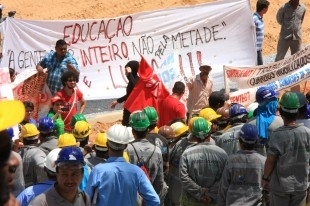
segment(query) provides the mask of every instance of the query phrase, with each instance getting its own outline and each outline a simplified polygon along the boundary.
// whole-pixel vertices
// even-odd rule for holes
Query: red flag
[[[158,102],[166,97],[170,95],[168,91],[157,75],[144,58],[143,55],[139,66],[138,73],[140,78],[124,104],[124,108],[131,112],[138,110],[141,110],[147,106],[153,106],[158,112]]]

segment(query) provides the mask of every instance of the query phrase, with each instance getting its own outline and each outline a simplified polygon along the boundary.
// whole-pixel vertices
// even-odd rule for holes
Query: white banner
[[[304,81],[309,80],[310,76],[310,46],[307,47],[293,55],[287,58],[277,62],[266,65],[259,66],[253,67],[240,67],[224,66],[224,70],[226,86],[226,91],[238,90],[230,93],[230,98],[231,102],[238,103],[245,105],[245,106],[255,101],[255,95],[258,88],[262,86],[266,86],[271,88],[279,92],[290,88],[300,84]]]
[[[57,39],[63,39],[69,43],[69,51],[78,60],[81,72],[78,86],[84,94],[86,100],[92,99],[115,98],[123,95],[128,81],[124,73],[124,65],[130,60],[140,60],[140,53],[158,73],[161,65],[169,65],[168,60],[177,53],[172,69],[167,73],[159,75],[164,82],[168,81],[170,85],[175,78],[175,72],[183,78],[191,76],[199,72],[198,68],[201,61],[211,62],[213,68],[211,75],[216,81],[214,90],[224,88],[223,65],[254,65],[256,61],[255,36],[251,10],[249,0],[233,0],[229,1],[219,1],[198,5],[147,12],[113,18],[80,20],[50,21],[35,21],[6,18],[4,30],[4,57],[0,66],[14,68],[18,73],[30,68],[34,70],[36,65],[45,54],[54,49]]]
[[[266,65],[252,67],[248,67],[224,66],[224,72],[226,85],[226,90],[228,91],[232,89],[244,89],[252,87],[258,87],[267,84],[275,90],[279,91],[289,87],[291,87],[310,77],[307,72],[307,68],[309,68],[310,58],[310,47],[309,45],[295,54],[283,60]]]

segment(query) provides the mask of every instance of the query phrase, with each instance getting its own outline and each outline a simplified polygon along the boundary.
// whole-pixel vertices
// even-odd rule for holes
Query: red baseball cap
[[[57,96],[53,96],[55,97],[52,97],[51,102],[54,103],[58,101],[63,101],[61,97]]]

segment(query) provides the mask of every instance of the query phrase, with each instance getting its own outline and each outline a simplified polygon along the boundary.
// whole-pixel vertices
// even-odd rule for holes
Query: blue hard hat
[[[14,136],[14,131],[12,127],[8,128],[6,130],[7,135],[11,138],[15,137]]]
[[[38,129],[40,132],[41,133],[45,133],[52,132],[54,129],[54,123],[52,119],[48,117],[43,117],[39,119],[38,124]]]
[[[248,114],[246,109],[243,105],[236,103],[234,103],[230,106],[229,111],[230,118],[236,117],[240,115],[244,115],[242,114],[246,115]]]
[[[81,164],[81,166],[85,165],[84,157],[82,152],[79,147],[65,147],[59,152],[58,157],[56,161],[56,165],[58,166],[70,164]]]
[[[262,103],[267,100],[269,100],[277,96],[277,94],[272,88],[266,87],[260,87],[256,92],[256,102],[261,103]]]
[[[251,124],[244,124],[241,128],[239,134],[239,138],[243,140],[242,141],[247,143],[250,144],[255,144],[258,139],[258,131],[256,126]]]

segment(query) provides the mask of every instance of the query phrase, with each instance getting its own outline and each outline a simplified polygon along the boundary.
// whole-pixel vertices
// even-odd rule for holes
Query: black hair
[[[133,61],[129,61],[125,66],[125,68],[128,67],[130,67],[132,71],[133,72],[131,72],[133,76],[137,76],[139,66],[139,62],[134,60]]]
[[[77,74],[74,72],[69,70],[69,71],[64,72],[61,78],[61,83],[62,81],[63,86],[65,86],[67,81],[69,80],[67,79],[74,78],[76,81],[77,83],[79,79]]]
[[[103,151],[99,151],[101,150],[96,149],[96,147],[94,147],[95,152],[97,157],[104,158],[104,159],[108,159],[109,158],[108,151],[109,150]],[[99,147],[101,146],[96,146]]]
[[[148,129],[144,131],[138,131],[133,128],[132,129],[133,134],[135,134],[135,136],[137,139],[141,139],[145,138],[149,130]]]
[[[279,111],[281,116],[285,117],[288,121],[294,121],[296,120],[299,113],[298,112],[294,113],[291,113],[283,111],[284,110],[280,107]]]
[[[30,109],[34,110],[34,104],[30,101],[24,101],[23,103],[26,109],[27,108],[32,108]]]
[[[211,93],[208,100],[209,104],[209,107],[213,109],[215,111],[219,108],[224,106],[225,100],[228,98],[225,95],[225,93],[220,91],[215,91]]]
[[[31,139],[23,138],[23,144],[26,145],[30,145],[37,144],[39,139],[38,138],[36,139]]]
[[[66,41],[62,40],[64,39],[59,39],[56,43],[56,47],[63,46],[63,45],[67,45]]]
[[[79,141],[80,145],[80,147],[84,148],[84,146],[88,144],[89,138],[89,136],[88,136],[81,141]]]
[[[184,82],[179,81],[175,82],[175,83],[172,89],[172,92],[176,94],[180,95],[184,94],[185,90],[185,84],[183,83]]]
[[[45,140],[45,138],[55,135],[55,130],[53,130],[47,133],[40,133],[39,136],[40,141],[41,140]]]
[[[305,95],[307,100],[308,100],[308,104],[310,104],[310,92],[309,92]]]
[[[256,146],[256,143],[252,144],[251,144],[244,142],[240,137],[239,140],[240,145],[242,145],[242,149],[247,150],[254,150]]]
[[[256,7],[256,11],[259,12],[263,10],[264,9],[269,7],[270,2],[266,0],[257,0]]]
[[[153,130],[157,125],[156,126],[156,122],[155,124],[150,124],[149,129],[149,131]]]
[[[11,68],[9,68],[9,73],[11,78],[15,73],[15,69]]]
[[[303,118],[305,118],[305,117],[307,113],[307,104],[304,105],[298,109],[298,110],[299,115],[297,115]]]

